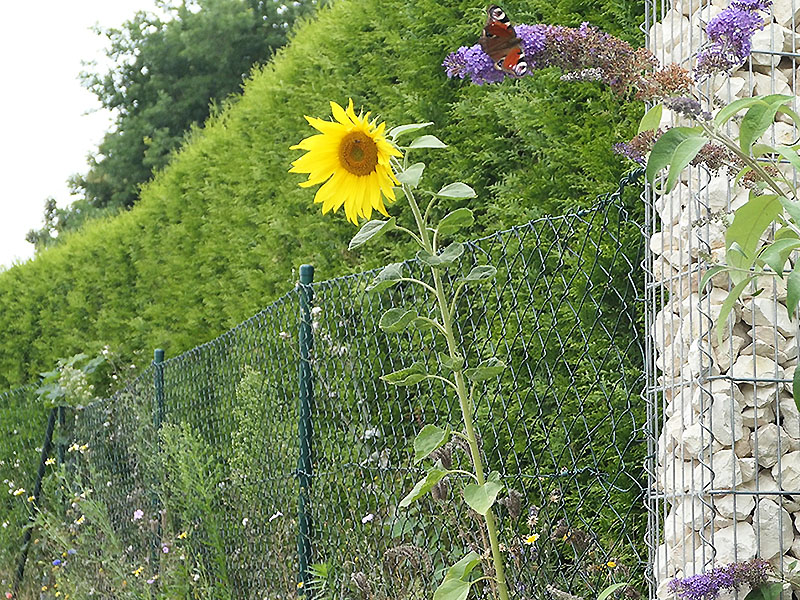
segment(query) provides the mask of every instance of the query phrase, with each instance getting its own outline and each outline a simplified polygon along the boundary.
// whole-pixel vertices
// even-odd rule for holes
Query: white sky
[[[52,195],[63,208],[71,202],[66,181],[71,174],[86,172],[86,156],[95,148],[111,125],[111,113],[98,110],[99,104],[94,96],[82,87],[78,78],[82,60],[94,60],[107,65],[103,50],[107,40],[89,30],[95,23],[105,27],[116,27],[132,17],[137,10],[154,10],[155,0],[57,0],[23,1],[3,0],[0,17],[0,169],[0,269],[33,256],[33,246],[24,240],[28,230],[41,227],[45,199]]]

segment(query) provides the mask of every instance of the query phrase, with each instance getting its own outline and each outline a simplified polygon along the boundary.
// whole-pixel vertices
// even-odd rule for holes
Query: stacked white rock
[[[652,467],[654,574],[657,598],[674,598],[666,586],[671,579],[706,572],[715,567],[760,556],[782,572],[800,571],[800,420],[790,383],[798,362],[798,325],[788,317],[786,288],[783,280],[766,277],[759,281],[760,294],[744,293],[731,312],[718,340],[716,326],[731,283],[725,273],[715,275],[704,290],[698,285],[709,264],[725,262],[725,228],[733,211],[747,202],[749,192],[734,185],[733,174],[711,175],[692,168],[670,194],[654,197],[652,235],[649,241],[651,312],[649,322],[655,372],[648,396],[659,403],[653,414],[659,424]],[[800,96],[794,57],[800,47],[800,0],[775,0],[764,30],[755,34],[751,59],[732,75],[705,82],[697,92],[715,108],[743,96],[777,93]],[[698,51],[707,43],[704,25],[728,6],[729,0],[674,0],[673,5],[649,30],[649,46],[664,65],[675,62],[690,70]],[[770,142],[788,144],[796,140],[799,132],[783,117],[770,131]],[[786,585],[783,599],[800,598],[800,589]],[[665,109],[663,126],[681,124]],[[737,123],[731,122],[732,136],[737,134]]]

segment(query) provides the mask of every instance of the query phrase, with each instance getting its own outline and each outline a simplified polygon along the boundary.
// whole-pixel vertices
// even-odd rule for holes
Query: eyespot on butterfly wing
[[[494,63],[495,69],[500,70],[514,77],[521,77],[528,73],[528,64],[521,44],[521,40],[516,34],[504,10],[497,5],[490,5],[487,9],[487,21],[479,40],[480,45],[486,54],[490,56]]]

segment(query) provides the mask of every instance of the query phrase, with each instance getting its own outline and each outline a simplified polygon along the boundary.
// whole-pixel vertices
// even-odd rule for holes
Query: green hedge
[[[432,185],[459,178],[476,188],[480,196],[469,203],[479,217],[473,236],[575,206],[592,204],[595,194],[612,189],[626,166],[609,152],[612,144],[629,135],[640,112],[638,103],[624,103],[597,84],[561,83],[558,72],[546,71],[520,81],[480,87],[446,79],[440,64],[445,55],[460,45],[474,43],[484,20],[484,9],[471,2],[441,2],[437,0],[340,0],[297,29],[291,44],[249,81],[243,94],[193,134],[168,167],[143,189],[140,203],[130,213],[91,224],[62,244],[0,274],[0,389],[29,381],[60,357],[83,351],[90,353],[107,343],[139,364],[149,361],[150,348],[162,345],[171,356],[210,339],[257,311],[294,284],[296,267],[305,262],[316,264],[318,280],[370,267],[404,254],[401,247],[347,253],[345,241],[355,232],[342,216],[323,217],[311,202],[313,192],[296,186],[302,177],[286,173],[297,153],[287,148],[312,132],[302,115],[329,116],[328,100],[344,103],[348,98],[393,124],[425,120],[436,121],[435,133],[451,145],[422,159],[432,163],[426,174]],[[518,22],[558,22],[574,26],[585,19],[636,43],[641,3],[604,0],[588,4],[577,0],[506,2],[507,11]],[[400,206],[389,209],[403,219],[406,211]]]

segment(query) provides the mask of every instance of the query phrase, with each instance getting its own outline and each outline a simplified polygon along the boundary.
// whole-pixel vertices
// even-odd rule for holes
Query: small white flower
[[[318,306],[316,306],[311,309],[311,314],[314,318],[315,317],[319,316],[322,312],[322,308]]]
[[[278,511],[269,517],[268,522],[271,522],[276,519],[283,516],[283,513],[280,511]]]
[[[288,332],[282,331],[279,333],[279,337],[283,340],[288,340],[290,339],[290,335]]]
[[[370,522],[374,520],[374,514],[370,513],[361,518],[362,525]]]
[[[243,518],[242,520],[242,524],[243,526],[247,526],[249,519],[247,518]]]

